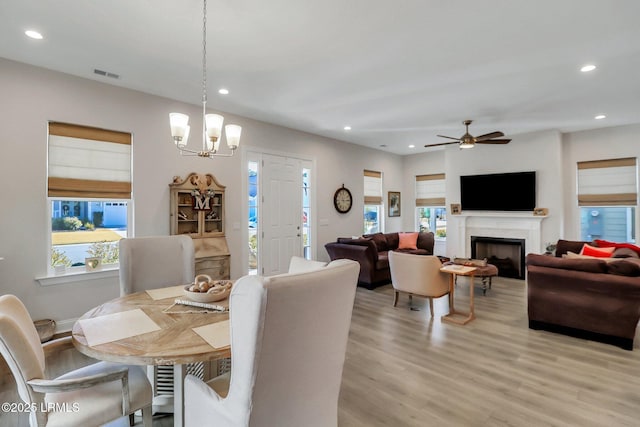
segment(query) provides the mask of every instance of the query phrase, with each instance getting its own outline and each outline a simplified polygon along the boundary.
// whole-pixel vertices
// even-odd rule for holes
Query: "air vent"
[[[113,73],[97,69],[94,69],[94,74],[95,74],[111,78],[115,79],[119,79],[121,77],[117,74]]]

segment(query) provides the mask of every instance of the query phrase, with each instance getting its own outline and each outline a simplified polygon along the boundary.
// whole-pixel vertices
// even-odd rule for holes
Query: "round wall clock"
[[[336,210],[340,213],[347,213],[351,209],[353,201],[351,192],[346,188],[345,189],[344,184],[341,188],[337,189],[334,195],[334,206]]]

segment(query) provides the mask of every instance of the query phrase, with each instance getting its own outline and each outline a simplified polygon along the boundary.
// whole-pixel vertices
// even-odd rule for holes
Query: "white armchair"
[[[144,427],[151,427],[152,419],[151,412],[152,390],[143,370],[139,367],[101,362],[78,369],[52,380],[45,378],[45,353],[36,329],[27,310],[21,301],[13,295],[2,295],[0,299],[0,352],[6,361],[16,381],[19,396],[31,410],[29,417],[31,427],[81,427],[101,425],[132,414],[138,410],[142,410]],[[44,346],[60,345],[60,341],[55,339]]]
[[[433,302],[433,298],[438,298],[449,294],[449,308],[451,308],[450,279],[449,275],[440,271],[442,264],[437,256],[417,255],[404,253],[393,251],[389,251],[388,255],[392,285],[394,289],[394,296],[393,307],[397,305],[398,297],[400,292],[407,293],[411,299],[412,294],[428,298],[431,317],[434,317]]]
[[[195,427],[211,426],[320,427],[337,426],[338,399],[360,264],[342,258],[314,271],[287,274],[270,277],[246,276],[238,280],[234,286],[230,298],[231,350],[232,358],[231,371],[206,383],[192,376],[185,378],[185,425]]]

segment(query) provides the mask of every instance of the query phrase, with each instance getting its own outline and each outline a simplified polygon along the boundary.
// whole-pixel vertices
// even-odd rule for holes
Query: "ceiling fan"
[[[476,143],[481,144],[508,144],[512,139],[493,139],[495,138],[499,138],[504,136],[503,132],[497,131],[475,137],[469,134],[468,128],[472,121],[473,120],[466,120],[462,122],[466,127],[466,132],[461,138],[457,138],[441,135],[436,135],[439,137],[455,140],[455,142],[448,142],[424,145],[426,147],[430,147],[454,144],[458,143],[460,148],[473,148]]]

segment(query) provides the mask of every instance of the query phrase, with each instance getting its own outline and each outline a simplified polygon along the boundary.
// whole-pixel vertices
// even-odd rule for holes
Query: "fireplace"
[[[525,276],[525,239],[494,237],[470,236],[471,246],[471,258],[478,259],[482,259],[486,258],[488,263],[495,265],[499,271],[498,276],[513,278],[524,280]]]

